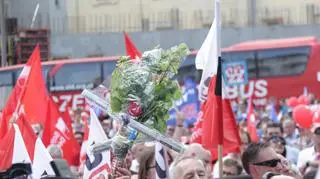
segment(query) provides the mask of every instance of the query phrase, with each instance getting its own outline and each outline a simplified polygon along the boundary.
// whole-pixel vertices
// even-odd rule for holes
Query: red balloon
[[[303,95],[301,95],[298,99],[298,104],[308,105],[309,104],[309,100],[307,96]]]
[[[289,107],[293,107],[292,108],[297,106],[298,104],[298,99],[295,97],[289,97],[291,98],[287,99],[287,104]]]
[[[299,126],[303,128],[308,129],[311,127],[313,119],[313,113],[308,106],[304,105],[297,105],[293,110],[293,117],[296,122]]]

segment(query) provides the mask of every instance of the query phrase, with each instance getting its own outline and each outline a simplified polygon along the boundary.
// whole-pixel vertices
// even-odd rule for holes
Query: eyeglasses
[[[272,167],[276,167],[278,163],[281,163],[281,160],[279,159],[270,159],[272,160],[262,161],[264,162],[255,163],[252,165],[261,166]]]

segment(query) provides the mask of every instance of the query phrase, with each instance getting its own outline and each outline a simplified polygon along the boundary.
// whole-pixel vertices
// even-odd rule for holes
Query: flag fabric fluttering
[[[29,155],[28,152],[27,148],[24,142],[24,140],[21,133],[19,128],[17,124],[13,124],[13,125],[15,132],[14,146],[12,160],[12,164],[19,163],[30,163],[31,165],[31,160]]]
[[[108,176],[111,172],[111,155],[110,151],[104,151],[100,153],[96,153],[92,154],[92,152],[90,152],[91,147],[96,143],[99,143],[104,142],[108,140],[108,138],[103,129],[93,109],[90,109],[90,118],[89,131],[88,144],[86,160],[84,166],[84,171],[83,178],[87,178],[89,179],[94,178],[99,176],[103,176],[108,179]]]
[[[41,176],[47,175],[51,176],[55,176],[55,173],[53,169],[50,164],[53,160],[51,156],[47,150],[42,142],[41,138],[37,138],[35,148],[35,155],[32,166],[32,170],[33,170],[32,174],[33,178],[41,178]]]
[[[23,163],[27,163],[31,164],[31,160],[26,147],[21,133],[19,129],[18,125],[13,123],[12,126],[9,130],[5,137],[1,139],[0,144],[0,158],[1,156],[0,165],[0,171],[5,171],[9,169],[12,165],[12,164]]]
[[[0,134],[0,138],[4,137],[8,129],[11,120],[16,120],[16,119],[20,113],[25,112],[23,106],[22,104],[21,106],[23,96],[25,95],[26,87],[28,84],[30,80],[30,76],[36,76],[34,75],[30,75],[35,73],[30,71],[32,70],[33,71],[37,70],[37,66],[41,66],[40,61],[40,51],[39,46],[36,46],[28,61],[24,66],[16,82],[15,86],[10,94],[6,104],[3,109],[2,114],[1,127]]]
[[[168,166],[166,158],[166,153],[161,143],[157,142],[156,141],[155,148],[155,156],[156,174],[156,179],[164,179],[168,178]]]
[[[207,99],[208,91],[208,87],[212,76],[216,74],[217,70],[218,62],[218,58],[216,34],[217,36],[217,18],[215,18],[214,21],[211,26],[208,34],[204,42],[198,52],[196,57],[195,62],[196,69],[201,70],[202,70],[202,75],[199,87],[199,97],[202,102],[203,102]]]
[[[36,136],[30,124],[31,123],[41,123],[45,114],[45,106],[43,107],[42,99],[46,97],[46,93],[44,83],[41,77],[42,75],[39,46],[37,45],[35,49],[27,63],[24,67],[21,73],[5,107],[1,127],[2,136],[6,136],[0,141],[1,145],[5,145],[9,149],[4,153],[6,157],[0,157],[4,163],[0,164],[1,168],[4,166],[9,167],[13,164],[22,160],[34,163],[32,167],[42,171],[43,164],[49,165],[50,161],[42,160],[42,164],[38,165],[37,159],[42,158],[45,153],[49,155],[48,151],[44,148],[39,147],[43,143],[40,139],[37,143],[36,140]],[[13,129],[15,137],[12,137],[12,133]],[[11,138],[11,143],[6,140]],[[48,171],[48,173],[55,174],[49,171]],[[0,151],[0,155],[4,154]],[[41,86],[43,83],[43,89]],[[10,162],[11,158],[13,162]],[[41,108],[42,110],[37,110]]]
[[[129,36],[126,32],[124,32],[124,36],[125,42],[126,52],[127,56],[130,56],[131,60],[135,60],[140,58],[141,56],[141,54],[137,48],[133,43]]]
[[[247,130],[249,134],[252,141],[254,142],[258,142],[259,140],[258,134],[257,134],[255,113],[254,112],[252,99],[253,97],[251,96],[248,101],[247,114]]]
[[[63,154],[64,159],[66,159],[69,165],[72,165],[77,166],[79,163],[80,150],[80,146],[77,142],[73,134],[71,124],[68,124],[68,121],[66,121],[66,118],[62,118],[60,112],[59,114],[58,108],[56,104],[52,99],[53,98],[49,97],[47,99],[47,114],[48,116],[45,123],[43,133],[42,139],[45,146],[47,147],[51,144],[56,144],[60,146],[62,150],[64,155]]]
[[[217,149],[218,145],[223,145],[223,154],[226,154],[230,152],[239,152],[241,143],[234,115],[231,106],[230,100],[226,99],[223,89],[224,85],[222,77],[221,63],[222,65],[220,42],[221,27],[220,12],[220,0],[215,0],[215,19],[203,44],[198,52],[195,63],[197,69],[201,69],[203,71],[199,88],[199,93],[200,99],[203,103],[203,107],[202,112],[203,112],[202,121],[201,142],[203,146],[211,151],[213,160],[218,159],[218,153]]]

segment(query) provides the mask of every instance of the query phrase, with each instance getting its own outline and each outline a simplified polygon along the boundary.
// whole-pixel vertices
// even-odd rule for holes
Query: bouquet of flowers
[[[111,82],[111,94],[110,99],[111,111],[114,113],[125,113],[135,118],[136,121],[162,132],[165,130],[166,121],[169,117],[168,111],[172,106],[174,101],[181,97],[181,90],[178,81],[173,78],[177,73],[180,65],[184,56],[188,55],[189,51],[188,47],[183,43],[168,50],[164,50],[159,48],[150,51],[144,52],[141,59],[132,61],[129,57],[120,57],[117,66],[112,75]]]
[[[160,135],[156,132],[150,131],[148,127],[164,132],[166,125],[166,121],[169,117],[168,110],[173,106],[173,102],[181,98],[181,90],[178,81],[173,77],[178,73],[178,69],[184,56],[188,55],[189,49],[185,44],[181,44],[168,50],[157,48],[153,50],[145,52],[140,60],[132,60],[128,57],[120,57],[117,66],[112,75],[110,86],[111,95],[104,95],[104,91],[108,91],[106,87],[100,86],[95,90],[91,92],[87,90],[83,91],[83,95],[89,97],[91,102],[97,104],[105,110],[107,109],[108,114],[121,121],[128,121],[128,117],[134,120],[129,123],[138,127],[141,131],[148,131],[154,137],[158,138],[163,142],[172,144],[174,148],[181,148],[181,146],[170,139]],[[111,147],[114,155],[113,162],[113,168],[121,167],[129,149],[137,138],[138,132],[134,129],[124,124],[127,122],[124,122],[117,134],[112,139]],[[106,103],[100,99],[106,99]]]

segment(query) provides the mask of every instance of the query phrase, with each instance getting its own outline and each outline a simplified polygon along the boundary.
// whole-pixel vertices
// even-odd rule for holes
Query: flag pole
[[[219,178],[222,178],[223,174],[223,164],[222,157],[223,147],[220,143],[218,146],[218,155],[219,169]]]
[[[223,153],[223,137],[224,139],[223,132],[223,117],[222,113],[223,109],[222,102],[223,94],[222,90],[223,90],[222,69],[221,49],[221,23],[220,0],[215,0],[214,8],[215,17],[214,15],[216,26],[216,34],[214,34],[216,38],[216,46],[218,59],[218,65],[217,76],[216,78],[221,80],[217,80],[215,85],[221,85],[220,92],[220,100],[217,100],[217,106],[218,110],[217,111],[217,115],[219,123],[218,126],[219,134],[218,153],[219,173],[219,177],[222,178],[223,176],[223,163],[222,159]],[[220,83],[220,84],[216,84],[218,83]],[[216,93],[217,95],[217,90]]]

